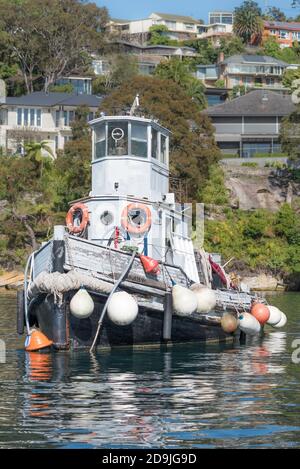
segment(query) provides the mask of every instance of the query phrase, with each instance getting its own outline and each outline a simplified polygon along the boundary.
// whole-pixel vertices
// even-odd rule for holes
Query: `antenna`
[[[132,106],[130,110],[130,116],[133,116],[136,110],[139,106],[139,94],[137,94],[133,102]]]

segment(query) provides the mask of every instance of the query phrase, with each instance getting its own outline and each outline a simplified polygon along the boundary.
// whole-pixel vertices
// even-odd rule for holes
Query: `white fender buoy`
[[[276,328],[280,328],[285,326],[287,322],[287,315],[286,317],[285,313],[281,312],[281,318],[279,322],[272,327]]]
[[[120,291],[113,294],[109,301],[108,306],[107,312],[109,317],[111,321],[117,325],[122,326],[130,325],[136,318],[138,314],[138,305],[136,299],[131,295],[124,291]]]
[[[78,291],[73,297],[70,303],[70,312],[76,317],[80,319],[88,318],[93,312],[94,308],[94,302],[92,298],[85,288],[81,288]]]
[[[280,322],[282,313],[281,312],[278,308],[274,306],[268,305],[268,308],[270,312],[270,316],[268,320],[267,319],[267,324],[274,326]]]
[[[208,287],[200,285],[201,284],[195,284],[191,286],[191,289],[196,296],[197,298],[197,312],[200,313],[206,313],[214,309],[215,308],[217,299],[216,300],[216,295],[215,291]]]
[[[245,312],[246,313],[243,312],[239,317],[239,328],[246,334],[251,335],[255,335],[259,333],[261,329],[261,325],[260,324],[254,316],[249,313]]]
[[[197,298],[194,292],[186,288],[179,285],[174,285],[172,290],[173,306],[176,313],[183,316],[188,316],[195,312],[197,308]]]

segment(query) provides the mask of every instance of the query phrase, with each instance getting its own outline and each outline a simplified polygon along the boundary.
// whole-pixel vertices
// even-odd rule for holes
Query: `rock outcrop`
[[[275,170],[271,168],[256,168],[237,166],[223,166],[225,177],[225,184],[230,193],[230,199],[232,208],[239,208],[243,210],[247,210],[263,208],[272,211],[277,211],[284,202],[292,204],[300,197],[300,184],[291,180],[289,173],[284,170]]]

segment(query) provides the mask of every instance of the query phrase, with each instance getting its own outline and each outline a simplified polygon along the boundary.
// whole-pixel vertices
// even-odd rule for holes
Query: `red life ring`
[[[135,203],[131,203],[124,208],[122,212],[121,219],[121,223],[123,228],[127,231],[132,234],[142,234],[146,232],[150,229],[152,219],[151,216],[151,212],[149,208],[145,204]],[[144,222],[140,223],[139,221],[135,223],[132,218],[131,214],[129,213],[133,211],[140,211],[139,215],[136,215],[136,217],[142,217]]]
[[[71,234],[76,234],[80,233],[85,230],[89,221],[89,215],[88,208],[85,204],[81,203],[75,203],[69,210],[66,216],[66,224],[68,229]],[[75,226],[74,223],[74,215],[76,211],[81,211],[81,218],[82,216],[81,222],[79,226]]]

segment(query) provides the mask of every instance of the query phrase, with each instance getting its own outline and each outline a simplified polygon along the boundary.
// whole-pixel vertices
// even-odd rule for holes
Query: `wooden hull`
[[[166,343],[170,344],[190,342],[212,343],[230,341],[234,339],[233,335],[226,334],[221,328],[217,317],[209,319],[205,316],[197,314],[187,317],[183,317],[173,314],[172,318],[171,337],[168,341],[164,340],[163,335],[164,312],[150,309],[151,308],[140,307],[137,319],[130,326],[118,326],[111,322],[109,318],[105,317],[97,344],[99,348],[132,347],[160,346]],[[54,341],[54,346],[58,349],[74,349],[91,347],[96,331],[98,322],[106,297],[92,295],[95,303],[94,313],[89,318],[79,320],[69,313],[69,304],[72,293],[66,296],[63,306],[59,308],[55,304],[52,296],[41,298],[31,311],[31,319],[36,321],[41,331],[50,339]]]

